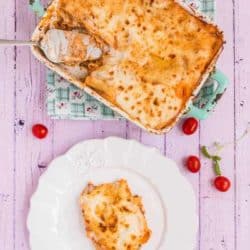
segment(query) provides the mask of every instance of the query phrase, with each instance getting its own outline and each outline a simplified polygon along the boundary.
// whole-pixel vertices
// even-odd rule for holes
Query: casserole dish
[[[193,98],[198,92],[213,69],[216,61],[223,47],[223,34],[215,25],[210,23],[191,9],[178,2],[172,0],[144,1],[112,1],[54,0],[48,8],[44,16],[37,27],[31,39],[38,43],[49,29],[58,28],[67,30],[80,29],[85,31],[94,36],[104,50],[102,59],[96,62],[89,62],[82,65],[70,65],[54,64],[47,59],[39,48],[34,46],[32,50],[35,56],[47,66],[75,85],[84,90],[131,121],[150,132],[159,134],[169,131],[175,124],[185,111]],[[87,75],[80,76],[75,74],[76,67],[83,71],[88,71]]]

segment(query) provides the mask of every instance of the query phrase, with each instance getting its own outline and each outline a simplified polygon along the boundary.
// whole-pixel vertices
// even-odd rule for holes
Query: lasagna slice
[[[141,198],[138,196],[132,194],[126,180],[121,179],[112,183],[108,183],[96,186],[90,183],[87,186],[83,191],[80,198],[80,204],[86,229],[87,235],[93,242],[97,250],[139,250],[143,244],[144,244],[149,240],[151,232],[147,225]]]

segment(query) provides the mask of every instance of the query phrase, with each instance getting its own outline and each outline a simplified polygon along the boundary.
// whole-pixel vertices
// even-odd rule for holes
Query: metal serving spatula
[[[4,46],[29,46],[38,45],[35,42],[29,41],[13,40],[10,40],[0,39],[0,47],[1,45]]]

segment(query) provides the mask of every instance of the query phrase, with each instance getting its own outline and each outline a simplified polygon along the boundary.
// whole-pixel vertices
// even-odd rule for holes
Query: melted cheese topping
[[[100,58],[102,54],[101,48],[98,48],[93,38],[86,34],[82,33],[78,31],[65,31],[57,29],[48,30],[40,43],[40,45],[47,58],[51,61],[55,63],[59,63],[76,64],[81,63],[85,61],[92,60],[96,60]]]
[[[95,244],[97,249],[101,249],[106,250],[110,249],[115,250],[138,250],[142,244],[146,243],[150,236],[150,231],[147,226],[140,197],[131,195],[127,182],[124,180],[120,180],[113,183],[109,183],[96,186],[89,184],[84,190],[81,196],[80,202],[88,236]]]
[[[85,29],[103,44],[107,44],[111,49],[103,56],[101,64],[93,70],[84,83],[110,102],[125,112],[132,120],[136,120],[146,128],[153,130],[160,130],[174,123],[190,98],[193,92],[199,85],[203,75],[214,62],[223,45],[223,36],[216,26],[207,23],[193,15],[173,0],[56,0],[56,4],[50,11],[48,17],[57,16],[55,20],[48,25],[43,21],[42,27],[60,27],[66,29],[81,27]]]

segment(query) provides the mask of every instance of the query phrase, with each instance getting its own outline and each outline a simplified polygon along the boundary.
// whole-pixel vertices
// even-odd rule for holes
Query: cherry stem
[[[216,161],[213,161],[213,165],[214,171],[217,176],[221,176],[222,173],[221,172],[220,166],[218,161],[214,160]]]
[[[212,154],[211,156],[208,151],[206,146],[202,146],[201,149],[202,154],[207,158],[210,159],[212,158]]]
[[[202,154],[207,158],[212,160],[213,164],[213,168],[216,175],[216,176],[220,176],[222,175],[219,162],[221,161],[221,157],[217,155],[211,155],[208,151],[206,146],[202,146],[201,149]]]

